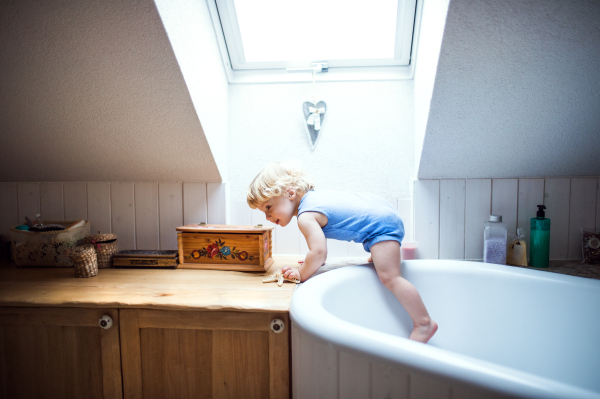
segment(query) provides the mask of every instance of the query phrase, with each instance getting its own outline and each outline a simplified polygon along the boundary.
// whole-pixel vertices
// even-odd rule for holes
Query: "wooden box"
[[[273,227],[228,225],[193,224],[177,227],[178,235],[179,268],[249,271],[258,271],[263,272],[270,267],[274,261],[272,257],[272,233]]]
[[[178,251],[172,250],[123,250],[113,254],[113,266],[140,267],[168,267],[177,268],[178,262]]]

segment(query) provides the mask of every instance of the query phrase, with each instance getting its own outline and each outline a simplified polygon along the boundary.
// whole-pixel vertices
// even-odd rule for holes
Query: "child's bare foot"
[[[373,256],[369,256],[368,260],[366,261],[372,263],[373,262],[372,257]]]
[[[411,334],[409,338],[418,342],[427,343],[437,331],[438,327],[437,323],[430,319],[429,319],[428,323],[424,323],[420,325],[415,325]]]

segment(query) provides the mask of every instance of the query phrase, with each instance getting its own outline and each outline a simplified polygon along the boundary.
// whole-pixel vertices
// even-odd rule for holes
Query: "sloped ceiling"
[[[434,178],[544,177],[600,175],[600,3],[592,1],[562,1],[528,0],[488,1],[452,0],[449,6],[418,173],[419,179]]]
[[[222,181],[221,176],[155,5],[151,0],[110,2],[104,1],[43,1],[21,0],[0,3],[0,166],[0,181],[112,181],[116,180],[187,181]]]

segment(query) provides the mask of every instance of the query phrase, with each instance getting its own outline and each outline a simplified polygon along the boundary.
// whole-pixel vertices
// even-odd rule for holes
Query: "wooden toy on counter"
[[[261,225],[252,226],[204,224],[202,223],[182,226],[177,228],[178,234],[179,268],[203,269],[263,272],[269,268],[274,261],[272,257],[272,233],[273,227],[265,227]]]

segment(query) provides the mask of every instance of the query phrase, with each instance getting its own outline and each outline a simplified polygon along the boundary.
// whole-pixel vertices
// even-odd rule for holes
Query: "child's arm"
[[[327,255],[327,241],[320,225],[313,212],[303,212],[298,218],[298,225],[307,242],[309,249],[303,264],[297,268],[286,266],[282,269],[285,277],[294,277],[304,281],[311,277],[325,262]]]

